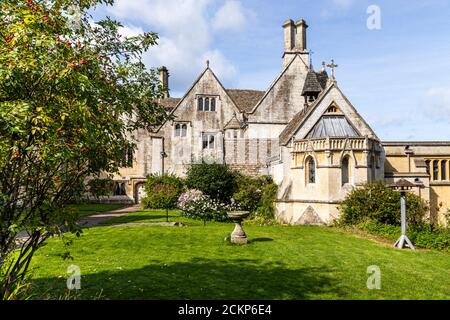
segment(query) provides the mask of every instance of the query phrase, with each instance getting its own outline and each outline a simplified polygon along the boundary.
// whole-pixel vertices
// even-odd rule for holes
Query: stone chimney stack
[[[160,81],[164,91],[164,98],[168,98],[169,96],[169,74],[168,69],[164,66],[163,66],[158,69],[160,78]]]
[[[284,32],[284,52],[288,52],[293,50],[295,46],[295,28],[294,21],[290,19],[283,24]]]
[[[306,30],[308,27],[305,20],[301,19],[296,22],[295,27],[296,25],[296,49],[301,52],[305,52],[307,49],[307,43]]]
[[[298,54],[304,62],[308,65],[310,64],[309,57],[309,53],[307,50],[307,45],[306,30],[308,26],[305,20],[301,19],[294,23],[294,21],[290,19],[283,23],[284,35],[284,44],[283,63],[283,67],[286,67],[292,60]]]

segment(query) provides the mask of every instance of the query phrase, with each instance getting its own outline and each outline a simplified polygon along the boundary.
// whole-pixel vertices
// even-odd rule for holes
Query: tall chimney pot
[[[306,30],[308,26],[305,20],[301,19],[296,22],[295,27],[296,25],[296,49],[302,52],[306,51],[307,49],[307,45]]]
[[[164,66],[163,66],[158,69],[160,78],[160,81],[164,91],[164,98],[168,98],[169,96],[169,74],[168,69]]]
[[[284,31],[284,52],[288,52],[293,50],[295,45],[295,25],[293,20],[292,19],[288,19],[283,25]]]

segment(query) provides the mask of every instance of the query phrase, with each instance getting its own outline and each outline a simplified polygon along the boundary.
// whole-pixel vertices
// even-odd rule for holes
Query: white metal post
[[[406,234],[406,197],[405,192],[402,192],[401,195],[401,237],[399,238],[395,244],[396,248],[403,249],[406,243],[410,249],[414,250],[415,249],[413,245],[409,239]]]

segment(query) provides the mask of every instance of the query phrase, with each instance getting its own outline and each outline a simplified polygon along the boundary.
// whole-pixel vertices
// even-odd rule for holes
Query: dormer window
[[[182,123],[178,123],[176,124],[175,125],[175,137],[186,137],[187,135],[187,124]]]
[[[197,98],[197,110],[200,111],[208,111],[215,112],[216,110],[216,97],[206,96],[201,96]]]

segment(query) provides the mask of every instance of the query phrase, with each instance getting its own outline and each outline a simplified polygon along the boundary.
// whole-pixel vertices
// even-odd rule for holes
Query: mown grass
[[[135,226],[104,226],[85,230],[80,238],[74,238],[70,251],[74,259],[65,261],[60,257],[67,249],[59,239],[52,239],[49,244],[38,251],[33,262],[33,298],[46,299],[62,297],[66,291],[67,266],[77,264],[82,272],[81,287],[74,297],[85,299],[99,298],[106,299],[450,299],[450,254],[426,250],[402,251],[355,234],[332,228],[305,226],[271,226],[243,225],[250,241],[249,245],[241,246],[230,245],[225,239],[233,229],[233,224],[209,222],[203,227],[203,222],[182,218],[177,211],[171,211],[169,220],[183,222],[186,227],[174,227],[145,225]],[[128,223],[165,221],[165,212],[156,210],[139,212],[113,219],[110,223]],[[369,290],[366,285],[368,277],[367,268],[372,265],[378,266],[381,271],[381,290]]]
[[[119,204],[73,204],[75,205],[70,205],[69,208],[71,208],[77,211],[78,211],[80,217],[88,216],[100,213],[114,210],[122,208],[126,206],[127,205]]]

